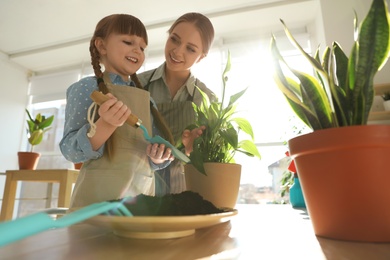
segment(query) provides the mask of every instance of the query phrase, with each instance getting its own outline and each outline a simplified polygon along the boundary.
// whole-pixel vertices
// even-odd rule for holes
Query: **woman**
[[[165,47],[165,62],[157,68],[152,70],[141,73],[138,76],[145,89],[148,90],[158,106],[159,112],[163,115],[171,130],[176,143],[181,142],[182,133],[184,129],[195,121],[195,114],[192,106],[192,102],[200,105],[202,101],[202,96],[195,86],[198,87],[209,96],[210,100],[215,100],[215,94],[191,73],[191,68],[202,60],[208,53],[214,39],[214,29],[210,20],[202,14],[198,13],[186,13],[177,19],[172,25],[168,31],[169,35]],[[158,171],[161,182],[156,177],[156,195],[162,195],[168,193],[179,193],[185,190],[185,180],[183,172],[183,166],[180,161],[176,159],[169,167]]]

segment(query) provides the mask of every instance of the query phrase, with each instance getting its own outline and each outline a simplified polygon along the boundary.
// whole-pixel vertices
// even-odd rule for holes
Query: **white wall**
[[[327,46],[331,46],[333,41],[337,41],[342,47],[345,53],[349,56],[350,51],[353,44],[354,39],[353,35],[354,31],[354,26],[353,22],[354,18],[354,10],[356,11],[359,23],[361,23],[367,14],[372,1],[366,0],[320,0],[320,4],[321,8],[318,16],[320,20],[316,20],[316,25],[312,27],[318,31],[322,31],[323,34],[317,35],[316,42],[321,42],[321,51]],[[386,66],[375,76],[375,84],[388,83],[390,82],[390,62],[387,62]],[[390,5],[390,0],[387,0],[387,4]]]
[[[28,86],[27,71],[9,62],[7,57],[0,56],[0,79],[1,77],[0,109],[0,172],[11,169],[17,169],[18,165],[17,160],[17,153],[20,149],[21,145],[21,136],[24,130],[25,124],[24,120],[25,118],[25,109],[27,102],[27,94]],[[3,189],[5,180],[5,176],[0,176],[0,199],[3,195]]]

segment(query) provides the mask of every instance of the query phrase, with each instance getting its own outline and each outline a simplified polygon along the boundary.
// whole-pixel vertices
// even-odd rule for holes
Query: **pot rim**
[[[383,147],[390,147],[390,125],[360,125],[356,126],[352,126],[333,128],[319,130],[306,134],[292,138],[288,142],[291,157],[294,158],[298,155],[303,155],[306,151],[310,150],[311,153],[316,152],[322,152],[337,149],[355,149],[365,147],[370,147],[374,148]],[[332,146],[332,148],[328,147]]]

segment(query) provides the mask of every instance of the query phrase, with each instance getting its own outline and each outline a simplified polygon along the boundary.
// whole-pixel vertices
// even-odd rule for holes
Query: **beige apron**
[[[170,128],[174,138],[175,142],[181,142],[182,134],[185,128],[189,125],[195,123],[195,113],[192,105],[196,87],[193,94],[188,97],[186,101],[178,101],[161,103],[157,104],[158,109],[164,118]],[[179,193],[186,190],[184,172],[184,167],[180,160],[175,159],[169,166],[161,170],[157,171],[156,182],[156,195],[163,195],[169,193]],[[143,89],[149,90],[150,81],[154,74],[154,71]]]
[[[110,160],[105,152],[101,158],[94,160],[90,160],[84,163],[76,183],[72,196],[71,207],[82,207],[92,203],[121,198],[125,196],[134,196],[143,193],[149,195],[154,195],[154,173],[150,168],[146,152],[147,143],[143,137],[141,129],[137,129],[126,124],[117,128],[113,134],[114,146],[114,157]],[[148,132],[152,133],[150,114],[150,95],[147,91],[134,87],[114,85],[111,82],[107,74],[104,78],[110,93],[126,104],[131,110],[136,115],[141,119]]]

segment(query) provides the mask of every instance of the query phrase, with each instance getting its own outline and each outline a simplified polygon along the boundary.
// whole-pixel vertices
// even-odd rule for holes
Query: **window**
[[[272,63],[269,52],[269,40],[253,39],[244,41],[225,41],[223,45],[213,48],[207,57],[196,66],[192,72],[220,97],[222,85],[221,77],[227,58],[227,52],[230,51],[232,59],[232,69],[229,77],[227,95],[232,95],[247,87],[246,92],[240,101],[238,111],[251,122],[255,133],[255,141],[262,156],[261,161],[238,154],[235,160],[242,165],[242,187],[239,203],[271,203],[282,200],[279,195],[281,173],[286,169],[285,153],[287,149],[285,142],[299,130],[305,129],[302,123],[295,117],[283,96],[275,85],[272,77],[273,71]],[[45,141],[48,143],[38,146],[44,158],[40,163],[40,168],[50,168],[71,167],[69,162],[64,159],[59,151],[58,144],[62,136],[64,117],[66,88],[85,75],[79,71],[71,71],[64,74],[33,78],[31,90],[33,114],[42,111],[56,115],[52,131]],[[290,44],[285,44],[286,39],[282,38],[277,40],[288,62],[293,63],[295,67],[300,66],[301,70],[310,72],[310,68],[306,62],[293,48]],[[157,67],[164,61],[163,52],[160,56],[148,57],[139,72]],[[309,53],[309,36],[303,33],[298,36],[299,42],[307,42],[303,45]]]

